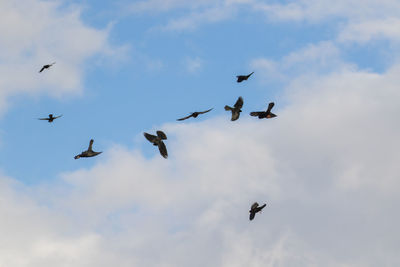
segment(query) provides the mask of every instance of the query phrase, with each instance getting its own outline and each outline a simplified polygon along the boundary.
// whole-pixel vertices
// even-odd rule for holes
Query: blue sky
[[[235,75],[248,73],[255,70],[249,65],[252,59],[262,57],[277,61],[288,54],[311,44],[329,40],[337,34],[339,21],[314,24],[305,23],[269,22],[265,15],[244,10],[238,11],[235,17],[219,23],[202,25],[193,30],[183,31],[164,31],[155,29],[173,17],[186,13],[180,10],[165,14],[121,15],[123,4],[117,2],[112,4],[87,1],[83,4],[81,18],[88,26],[103,29],[110,25],[109,39],[112,46],[127,48],[115,59],[94,57],[85,62],[83,68],[85,75],[83,79],[84,92],[81,96],[56,99],[45,96],[34,97],[16,96],[12,98],[13,105],[2,120],[3,129],[7,129],[3,134],[3,155],[1,160],[4,171],[24,182],[33,183],[55,178],[59,172],[70,171],[83,166],[90,166],[95,160],[75,162],[72,157],[87,147],[87,142],[92,138],[96,139],[95,147],[99,150],[105,150],[111,145],[116,143],[132,147],[142,144],[132,142],[134,136],[194,111],[214,107],[213,112],[204,117],[223,115],[229,117],[223,109],[224,104],[233,104],[238,96],[244,96],[246,116],[250,110],[264,108],[269,101],[276,101],[278,110],[281,106],[281,96],[285,82],[261,81],[257,73],[246,83],[236,84]],[[390,59],[377,49],[385,44],[351,45],[344,48],[339,56],[364,69],[382,71]],[[52,125],[33,119],[50,113],[65,115]],[[26,148],[22,154],[14,153],[19,144]],[[43,64],[54,60],[43,58]],[[198,64],[190,70],[189,63]],[[51,72],[59,71],[56,64]],[[70,8],[70,4],[65,4],[66,8]],[[38,75],[46,76],[46,72]]]
[[[246,0],[192,1],[173,0],[113,1],[72,1],[6,0],[0,4],[1,25],[11,25],[0,29],[0,151],[1,214],[4,219],[0,226],[0,266],[111,266],[397,266],[400,262],[398,257],[399,217],[394,203],[398,203],[399,113],[399,80],[400,4],[394,0],[338,1],[334,3],[323,0],[277,1]],[[169,159],[165,160],[143,136],[144,131],[152,133],[159,129],[166,131]],[[239,95],[244,98],[243,113],[238,121],[232,123],[223,106],[234,104]],[[274,113],[279,116],[271,120],[259,120],[249,116],[250,111],[265,109],[270,101],[275,101]],[[267,209],[249,225],[247,208],[255,201],[268,203]],[[95,140],[94,151],[104,151],[98,157],[75,160],[74,156],[86,149],[91,138]],[[214,107],[211,113],[182,122],[175,120],[192,112]],[[51,124],[36,119],[50,113],[64,116]],[[235,76],[255,71],[248,81],[238,84]],[[39,74],[41,65],[57,61],[53,67]]]

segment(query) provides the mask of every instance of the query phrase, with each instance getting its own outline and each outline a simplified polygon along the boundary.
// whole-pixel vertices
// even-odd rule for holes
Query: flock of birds
[[[163,140],[168,140],[166,135],[163,131],[159,130],[154,135],[144,132],[144,136],[149,142],[158,147],[160,153],[164,158],[168,158],[168,154],[166,146]],[[240,118],[241,109],[244,103],[243,99],[240,95],[235,103],[233,107],[227,105],[223,108],[227,111],[231,111],[231,121],[235,121]],[[257,117],[260,119],[267,119],[276,117],[277,115],[271,112],[271,111],[274,106],[274,102],[270,102],[267,109],[264,111],[255,111],[250,113],[251,116]],[[103,152],[95,152],[92,148],[94,141],[95,140],[91,139],[87,150],[82,152],[73,158],[76,159],[87,157],[93,157],[98,155]],[[255,217],[256,213],[261,212],[263,208],[265,208],[266,204],[260,205],[256,202],[251,205],[249,218],[252,221]],[[191,117],[196,118],[200,115],[210,112],[213,108],[204,111],[194,112],[187,116],[182,118],[177,119],[177,121],[182,121],[191,118]],[[237,75],[237,82],[240,83],[249,79],[254,72],[249,73],[251,74],[245,75]],[[46,120],[50,123],[64,115],[54,116],[53,114],[49,114],[47,118],[39,118],[39,120]],[[57,62],[52,62],[54,63],[44,65],[39,72],[40,73],[54,65]]]

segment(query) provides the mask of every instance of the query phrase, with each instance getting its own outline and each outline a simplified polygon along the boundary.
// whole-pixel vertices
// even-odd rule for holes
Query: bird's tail
[[[233,110],[233,108],[227,105],[223,108],[227,111],[232,110]]]

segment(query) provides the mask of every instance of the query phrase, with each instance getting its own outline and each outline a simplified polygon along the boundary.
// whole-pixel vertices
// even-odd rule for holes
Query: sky
[[[2,0],[0,4],[0,205],[0,267],[107,266],[280,266],[331,266],[354,267],[400,265],[399,196],[400,124],[400,2],[395,0],[296,0],[193,0],[85,1],[65,0]],[[166,132],[169,157],[166,161],[143,136],[143,132],[154,133],[158,130]],[[245,100],[240,119],[232,123],[224,105],[233,105],[240,95]],[[248,116],[251,111],[264,110],[273,100],[276,119],[262,120]],[[93,137],[95,151],[104,151],[98,157],[74,160],[74,156],[85,150]],[[248,210],[255,201],[268,204],[250,223]],[[213,108],[212,112],[181,122],[175,120],[193,112]],[[64,116],[50,124],[36,119],[51,114]],[[236,83],[236,75],[254,72],[248,81]],[[57,64],[39,74],[42,65],[53,62]]]

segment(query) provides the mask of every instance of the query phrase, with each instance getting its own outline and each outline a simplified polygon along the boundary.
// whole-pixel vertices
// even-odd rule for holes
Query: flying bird
[[[254,72],[251,73],[247,75],[240,75],[236,76],[237,78],[237,82],[239,83],[243,81],[248,79]]]
[[[196,118],[197,118],[198,115],[206,113],[212,110],[214,108],[210,108],[212,109],[209,109],[205,111],[198,112],[194,112],[187,116],[183,118],[177,119],[177,121],[182,121],[187,119],[191,117]]]
[[[49,117],[47,118],[38,118],[38,120],[46,120],[50,123],[54,121],[54,120],[63,116],[64,115],[61,115],[54,117],[53,114],[49,114]]]
[[[262,209],[267,205],[265,204],[261,206],[256,202],[251,206],[250,212],[249,210],[250,214],[249,219],[252,220],[253,220],[256,214],[257,213],[262,211]]]
[[[243,103],[243,98],[240,96],[236,102],[233,108],[227,105],[224,107],[226,111],[230,110],[232,113],[231,121],[234,121],[238,119],[240,115],[240,112],[242,112],[241,108],[242,108],[244,101]]]
[[[149,134],[145,132],[144,133],[145,138],[149,141],[155,146],[158,146],[160,153],[164,158],[168,158],[168,155],[166,147],[163,141],[161,140],[166,140],[167,138],[166,134],[165,133],[161,131],[157,131],[157,136]]]
[[[40,73],[44,70],[49,68],[57,62],[53,62],[52,64],[47,64],[43,66],[39,72]]]
[[[92,139],[91,138],[88,149],[85,151],[84,151],[80,154],[75,156],[74,159],[78,159],[82,157],[93,157],[98,155],[102,153],[103,152],[96,152],[92,150],[92,147],[94,140]]]
[[[258,117],[260,119],[267,118],[267,119],[276,117],[277,115],[271,112],[271,111],[274,106],[274,102],[270,102],[266,111],[262,111],[252,112],[249,114],[252,116]]]

